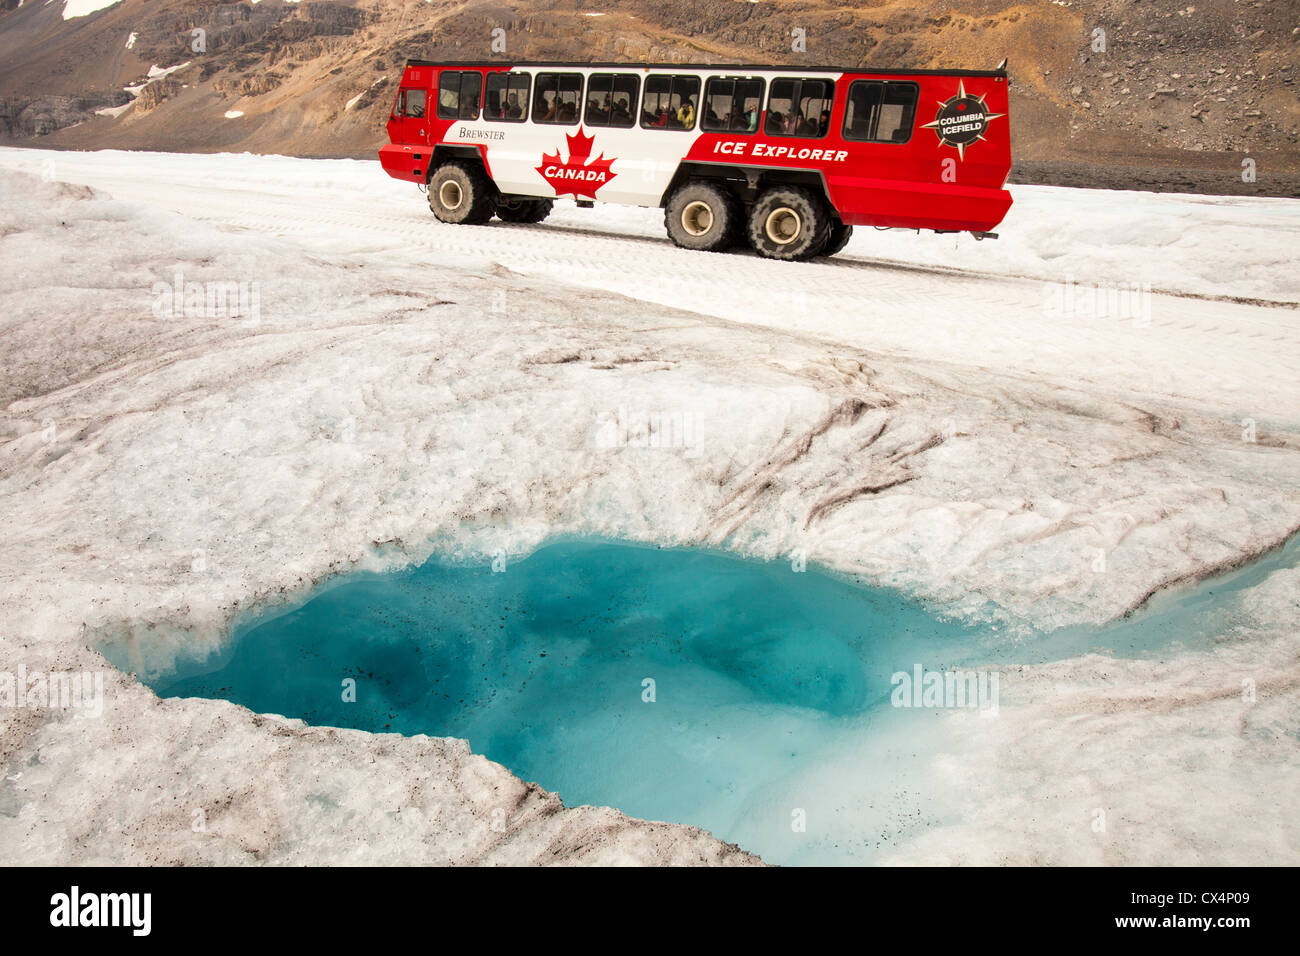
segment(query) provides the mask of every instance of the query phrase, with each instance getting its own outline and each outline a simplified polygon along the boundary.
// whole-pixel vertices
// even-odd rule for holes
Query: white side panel
[[[679,164],[701,131],[628,129],[487,121],[483,119],[456,122],[448,131],[443,142],[486,146],[488,163],[495,183],[502,192],[551,197],[557,193],[537,169],[544,166],[544,155],[559,155],[562,165],[570,159],[569,135],[593,136],[588,164],[601,158],[613,161],[608,171],[613,174],[595,193],[601,201],[656,207]]]
[[[594,137],[589,161],[603,158],[613,160],[610,171],[615,175],[595,193],[600,201],[656,207],[677,168],[701,134],[699,128],[689,131],[663,129],[588,127],[581,123],[569,126],[520,122],[489,121],[481,118],[475,121],[458,121],[449,128],[443,142],[486,146],[488,162],[495,181],[502,192],[551,197],[557,192],[538,170],[546,154],[559,154],[562,163],[569,160],[568,134],[581,134]],[[765,96],[773,78],[804,76],[797,68],[780,71],[729,71],[722,65],[716,70],[703,71],[658,69],[652,72],[640,71],[642,94],[646,77],[656,75],[695,75],[701,79],[700,98],[696,105],[699,111],[708,77],[741,75],[765,80]],[[590,73],[609,73],[611,69],[571,70],[556,68],[557,72],[579,72],[584,75],[583,102],[585,102]],[[841,74],[813,74],[838,82]],[[639,96],[634,112],[639,118],[642,102]],[[537,70],[519,67],[532,73],[535,79]],[[623,68],[611,72],[632,72]]]

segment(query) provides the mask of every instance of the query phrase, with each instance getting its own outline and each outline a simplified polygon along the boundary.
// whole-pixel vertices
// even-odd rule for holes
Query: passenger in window
[[[816,135],[820,137],[826,135],[829,129],[831,115],[829,110],[823,109],[821,112]]]
[[[677,121],[681,128],[686,129],[693,128],[695,116],[693,101],[691,98],[687,98],[683,104],[678,110],[676,116]]]
[[[757,102],[752,100],[746,113],[747,123],[747,132],[754,132],[757,130],[759,121],[759,111]]]
[[[555,120],[557,108],[557,97],[552,93],[550,94],[543,94],[543,99],[537,104],[537,108],[535,112],[535,120],[541,122],[551,122]]]
[[[620,98],[616,103],[614,109],[613,121],[615,125],[631,126],[634,121],[629,109],[628,100],[624,98]]]
[[[509,93],[507,97],[507,102],[504,111],[504,117],[511,119],[518,119],[522,117],[522,111],[518,103],[518,96],[514,93]]]

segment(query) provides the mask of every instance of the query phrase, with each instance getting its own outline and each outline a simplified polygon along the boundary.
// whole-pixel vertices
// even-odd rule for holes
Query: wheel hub
[[[463,192],[458,183],[449,179],[441,184],[438,194],[440,202],[446,210],[453,210],[459,207],[463,199]]]
[[[788,207],[779,207],[768,214],[764,224],[764,230],[768,239],[774,243],[782,246],[790,244],[799,237],[802,226],[801,218],[796,211]]]
[[[681,212],[681,223],[684,230],[689,234],[696,237],[706,235],[713,226],[714,220],[713,211],[705,201],[696,200],[687,204]]]

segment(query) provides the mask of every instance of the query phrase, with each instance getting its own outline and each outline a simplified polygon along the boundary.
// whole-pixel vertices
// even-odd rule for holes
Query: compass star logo
[[[585,136],[580,126],[577,135],[565,134],[568,144],[569,158],[567,162],[561,160],[559,152],[552,154],[543,154],[542,164],[535,169],[555,190],[556,196],[571,195],[576,199],[584,197],[594,199],[599,188],[616,176],[611,170],[614,159],[605,159],[603,154],[588,162],[595,136]]]
[[[941,144],[956,148],[960,158],[964,160],[964,149],[971,143],[985,139],[984,134],[991,122],[1006,115],[988,112],[983,96],[973,97],[966,94],[963,82],[959,80],[958,93],[953,97],[940,103],[934,122],[923,124],[923,128],[934,128]]]

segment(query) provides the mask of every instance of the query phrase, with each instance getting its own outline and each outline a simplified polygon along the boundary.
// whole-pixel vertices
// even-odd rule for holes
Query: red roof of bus
[[[599,68],[603,69],[616,68],[640,70],[740,71],[746,70],[772,72],[806,73],[827,72],[878,75],[917,75],[1007,77],[1007,70],[1003,68],[991,70],[959,69],[917,69],[911,68],[879,69],[865,66],[817,67],[798,64],[700,63],[646,63],[515,60],[475,61],[448,59],[434,61],[422,59],[407,59],[407,66],[428,67],[449,66],[479,68],[549,67],[579,69]]]

